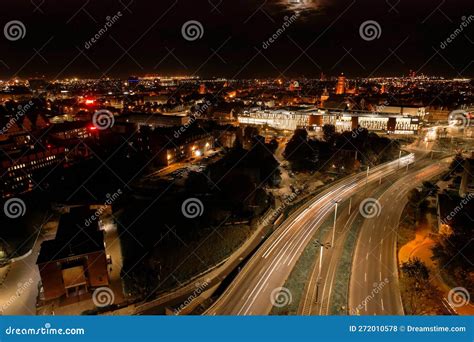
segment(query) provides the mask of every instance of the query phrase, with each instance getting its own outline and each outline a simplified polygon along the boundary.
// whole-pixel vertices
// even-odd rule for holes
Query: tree
[[[429,280],[429,271],[425,264],[418,258],[410,259],[408,262],[403,263],[401,268],[403,273],[414,280],[418,286],[425,282]]]
[[[305,169],[309,168],[314,161],[317,151],[313,149],[313,141],[308,139],[308,132],[304,129],[296,129],[293,136],[288,142],[284,151],[283,155],[289,162],[290,160],[291,165],[294,170]]]
[[[413,315],[417,315],[425,313],[429,313],[436,309],[441,296],[441,295],[437,288],[432,285],[430,281],[430,272],[427,266],[418,258],[414,258],[402,263],[401,268],[402,275],[401,290],[403,291],[405,300],[404,302],[407,313]]]
[[[455,173],[459,172],[463,170],[463,167],[464,159],[461,154],[456,154],[451,164],[450,165],[450,170]]]
[[[439,187],[435,184],[431,182],[427,181],[423,181],[422,186],[423,187],[422,192],[424,196],[423,197],[429,196],[433,196],[434,195],[439,191]]]
[[[322,129],[323,130],[324,140],[330,142],[333,137],[336,131],[336,129],[334,125],[330,124],[325,124]]]
[[[277,140],[274,137],[267,145],[268,149],[274,153],[275,153],[279,145]]]

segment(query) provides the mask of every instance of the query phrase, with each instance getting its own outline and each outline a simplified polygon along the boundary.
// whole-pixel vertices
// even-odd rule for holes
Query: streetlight
[[[335,234],[336,228],[337,213],[338,205],[339,201],[334,201],[335,205],[334,217],[333,228],[332,237],[331,246],[334,247]]]
[[[370,166],[367,166],[367,172],[366,185],[368,184],[369,174],[370,170]]]
[[[314,244],[315,244],[316,247],[320,247],[320,253],[319,268],[317,280],[316,297],[315,303],[318,303],[319,299],[319,289],[321,277],[321,273],[322,265],[323,254],[324,248],[329,249],[330,245],[329,243],[322,243],[318,240],[316,240]]]

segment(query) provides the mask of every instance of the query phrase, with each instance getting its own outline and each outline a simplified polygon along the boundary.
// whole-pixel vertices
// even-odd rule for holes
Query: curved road
[[[391,186],[379,199],[381,207],[380,216],[366,219],[361,228],[354,255],[351,274],[349,293],[349,313],[359,315],[404,315],[400,293],[398,277],[397,252],[397,230],[402,213],[408,200],[407,195],[409,191],[423,182],[437,176],[449,168],[449,160],[442,161],[414,173],[409,173]]]
[[[212,315],[261,315],[268,314],[272,308],[272,293],[284,284],[302,252],[322,223],[334,209],[334,202],[344,200],[355,194],[360,188],[365,186],[367,182],[378,181],[380,177],[384,177],[395,172],[414,161],[414,155],[411,154],[400,159],[377,167],[370,171],[368,177],[365,172],[345,178],[317,196],[309,203],[287,219],[262,246],[255,254],[227,290],[205,314]]]

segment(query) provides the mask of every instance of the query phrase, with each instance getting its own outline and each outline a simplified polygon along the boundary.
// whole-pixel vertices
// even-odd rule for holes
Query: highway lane
[[[404,174],[397,173],[384,178],[382,183],[374,182],[357,194],[352,198],[350,215],[348,205],[339,210],[336,228],[336,242],[334,247],[324,252],[324,261],[319,275],[319,263],[315,262],[314,266],[304,292],[298,313],[302,315],[329,315],[333,298],[332,294],[345,246],[345,243],[350,234],[354,234],[352,227],[357,217],[362,217],[359,212],[359,206],[362,201],[367,198],[377,198]],[[425,149],[422,153],[417,155],[417,163],[411,167],[409,172],[413,173],[433,163],[433,161],[424,157],[428,156]],[[328,241],[330,238],[331,231],[327,235],[322,241]],[[319,291],[317,291],[317,282],[319,276],[320,282]],[[329,222],[333,219],[329,217]]]
[[[379,166],[370,171],[367,177],[365,172],[343,179],[330,188],[318,195],[303,208],[292,215],[280,226],[255,254],[230,286],[205,314],[212,315],[259,315],[268,314],[271,310],[273,305],[272,300],[277,295],[275,291],[283,285],[304,249],[322,223],[334,209],[334,201],[343,201],[358,192],[367,182],[378,181],[380,177],[385,177],[393,173],[414,161],[414,155],[411,154],[393,162]]]
[[[344,250],[346,239],[350,234],[354,234],[353,229],[353,225],[356,219],[360,215],[358,209],[361,202],[369,196],[373,198],[381,186],[378,182],[372,182],[371,184],[353,197],[351,201],[351,209],[349,212],[349,204],[342,209],[338,211],[338,215],[336,223],[336,232],[334,248],[331,248],[324,252],[323,264],[319,273],[319,263],[315,262],[314,266],[304,292],[298,312],[301,315],[329,315],[332,302],[332,295],[338,270]],[[384,179],[384,185],[388,182],[392,182],[397,176],[393,175],[388,178]],[[328,232],[322,241],[330,241],[332,232]],[[317,285],[318,277],[320,281],[319,289],[317,289]],[[328,219],[333,221],[333,218]]]
[[[449,167],[450,159],[446,159],[414,172],[410,172],[395,183],[378,199],[381,207],[380,215],[372,218],[367,218],[362,225],[357,242],[354,255],[351,273],[349,293],[349,309],[351,314],[362,315],[404,315],[399,288],[397,260],[397,230],[402,213],[407,201],[407,194],[413,188],[420,185],[423,181],[428,180],[444,172]]]

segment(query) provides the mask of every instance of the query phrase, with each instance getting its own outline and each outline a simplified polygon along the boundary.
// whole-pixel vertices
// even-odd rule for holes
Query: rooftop
[[[104,239],[103,232],[98,227],[98,220],[90,220],[90,224],[86,227],[86,220],[94,215],[94,211],[83,207],[71,209],[70,213],[61,216],[55,239],[42,242],[40,253],[37,260],[37,264],[40,264],[72,257],[87,254],[104,250]]]

